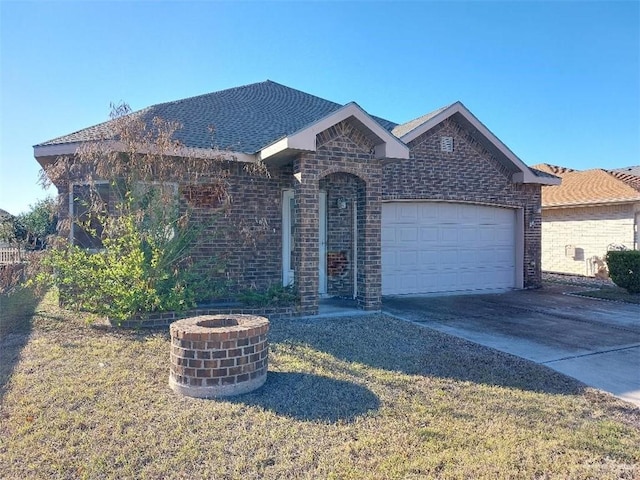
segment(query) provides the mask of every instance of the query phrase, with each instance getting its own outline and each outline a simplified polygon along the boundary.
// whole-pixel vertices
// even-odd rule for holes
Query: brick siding
[[[206,263],[219,262],[214,269],[214,274],[219,280],[227,283],[232,293],[250,288],[261,290],[280,282],[282,277],[282,210],[281,206],[283,189],[292,187],[293,179],[291,168],[272,169],[268,175],[246,173],[244,165],[227,165],[228,171],[224,178],[230,198],[228,205],[216,205],[216,184],[208,183],[206,179],[197,184],[190,184],[187,188],[183,188],[183,198],[187,192],[189,197],[184,199],[193,208],[192,219],[202,225],[208,226],[201,232],[200,246],[194,253],[195,258]]]
[[[359,307],[370,310],[380,309],[381,294],[380,217],[381,213],[380,194],[381,162],[373,158],[373,143],[348,121],[343,121],[318,134],[316,139],[317,151],[300,154],[294,162],[294,172],[299,178],[295,189],[296,207],[296,225],[300,226],[298,238],[304,239],[296,243],[294,256],[296,263],[296,284],[301,297],[301,310],[308,315],[317,312],[318,294],[318,196],[321,180],[326,177],[322,184],[331,199],[341,192],[350,194],[349,200],[353,200],[357,189],[358,218],[357,299]],[[345,281],[332,287],[346,293],[348,286]],[[336,225],[341,222],[341,218],[329,219],[328,224]],[[339,242],[337,238],[331,237],[333,242]],[[346,248],[346,240],[340,243]]]
[[[298,154],[288,165],[272,169],[268,176],[248,173],[242,164],[224,164],[223,181],[227,184],[231,202],[224,204],[213,177],[181,184],[181,201],[193,208],[193,219],[204,226],[201,244],[195,253],[196,258],[206,263],[221,260],[214,268],[214,276],[230,285],[233,291],[253,287],[261,290],[282,280],[282,190],[293,189],[295,202],[294,228],[295,238],[293,256],[295,282],[300,298],[297,313],[306,315],[318,312],[319,252],[318,234],[319,228],[318,198],[320,189],[327,192],[327,252],[344,252],[346,267],[328,276],[328,294],[348,297],[353,295],[354,266],[357,266],[357,303],[362,309],[377,310],[381,305],[381,201],[398,199],[423,199],[482,203],[523,209],[525,226],[524,283],[526,287],[540,286],[541,280],[540,213],[540,186],[511,183],[511,173],[454,122],[449,120],[410,142],[411,159],[395,161],[382,161],[373,157],[373,142],[347,119],[318,134],[316,138],[317,151]],[[440,136],[453,136],[455,151],[446,154],[440,151]],[[353,200],[357,201],[357,259],[353,257]],[[348,199],[345,209],[338,209],[337,198]]]
[[[425,199],[486,204],[523,209],[525,230],[523,271],[525,287],[538,287],[541,283],[540,257],[541,259],[540,230],[541,217],[539,213],[541,198],[541,189],[539,185],[523,184],[514,184],[511,180],[511,172],[501,165],[496,159],[453,120],[447,120],[410,142],[410,159],[390,162],[383,167],[382,200],[407,199]],[[440,152],[440,139],[443,135],[453,137],[454,149],[452,153]]]

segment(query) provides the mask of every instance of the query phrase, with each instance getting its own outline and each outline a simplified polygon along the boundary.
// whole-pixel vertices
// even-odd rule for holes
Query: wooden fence
[[[20,263],[22,257],[21,253],[19,249],[14,247],[0,247],[0,265],[5,265],[9,264]]]

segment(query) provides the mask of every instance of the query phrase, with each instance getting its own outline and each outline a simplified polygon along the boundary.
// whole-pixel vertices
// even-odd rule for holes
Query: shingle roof
[[[544,164],[531,167],[537,170],[546,171],[562,178],[562,184],[557,186],[543,186],[542,191],[542,207],[558,206],[581,205],[636,201],[640,202],[640,177],[599,169],[580,171]]]
[[[631,175],[640,176],[640,165],[636,165],[638,166],[632,166],[615,169],[611,170],[613,172],[617,172],[630,174]]]
[[[447,105],[410,121],[396,126],[391,130],[392,134],[399,138],[400,138],[413,130],[426,122],[448,108],[451,105]]]
[[[575,170],[565,167],[547,164],[545,163],[543,164],[539,164],[535,165],[531,168],[557,176],[570,172],[574,172]]]
[[[557,178],[558,176],[547,171],[540,169],[535,168],[533,167],[529,167],[529,168],[536,176],[544,178]]]
[[[284,137],[297,131],[339,109],[342,105],[268,80],[266,81],[148,107],[131,114],[140,116],[149,121],[154,117],[180,122],[183,127],[173,136],[187,147],[198,148],[208,148],[217,147],[221,149],[252,154],[264,147]],[[106,122],[36,145],[41,146],[97,140],[108,138],[110,122]],[[396,124],[384,119],[373,117],[384,128],[390,131]]]

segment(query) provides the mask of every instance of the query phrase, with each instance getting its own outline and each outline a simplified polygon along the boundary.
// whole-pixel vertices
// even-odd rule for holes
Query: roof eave
[[[527,171],[523,172],[516,172],[512,175],[512,179],[513,183],[536,184],[553,186],[561,185],[562,179],[558,177],[539,176],[534,173],[529,169],[527,167],[528,173]]]
[[[171,156],[192,158],[213,159],[217,158],[225,160],[237,161],[247,163],[253,163],[257,161],[256,156],[252,154],[224,150],[212,149],[207,149],[192,147],[182,146],[177,148],[170,153]],[[74,142],[70,143],[47,145],[34,145],[34,155],[35,159],[68,156],[78,154],[78,148],[90,142]],[[126,151],[116,141],[107,141],[114,150]]]
[[[629,204],[640,203],[640,197],[636,198],[628,199],[615,199],[608,201],[599,200],[595,201],[576,202],[572,203],[550,204],[543,204],[540,206],[544,209],[556,209],[578,207],[590,207],[607,206]]]
[[[381,159],[388,158],[409,159],[409,150],[407,146],[383,127],[358,105],[352,102],[301,129],[262,148],[258,153],[259,158],[266,161],[272,158],[279,158],[288,153],[293,153],[303,151],[311,152],[316,151],[316,135],[346,119],[353,118],[371,133],[376,140],[373,157]]]

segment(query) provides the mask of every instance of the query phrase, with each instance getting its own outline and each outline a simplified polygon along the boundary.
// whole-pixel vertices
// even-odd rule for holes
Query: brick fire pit
[[[194,317],[176,321],[170,325],[171,341],[170,387],[176,392],[187,396],[199,398],[211,398],[238,395],[252,391],[263,385],[266,379],[268,362],[268,340],[269,321],[265,318],[251,315],[231,315],[223,314]]]

